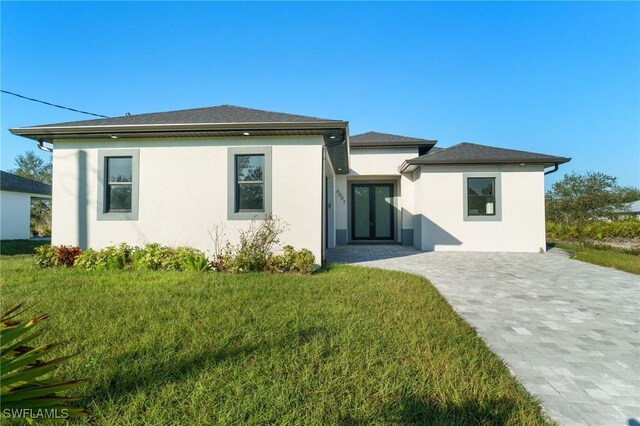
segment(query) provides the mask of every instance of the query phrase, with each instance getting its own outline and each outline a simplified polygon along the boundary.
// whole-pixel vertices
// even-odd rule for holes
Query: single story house
[[[35,198],[46,199],[51,199],[52,192],[51,186],[40,182],[0,170],[0,239],[4,240],[17,239],[29,239],[31,235],[30,226],[32,200]]]
[[[640,199],[632,202],[626,203],[621,210],[616,211],[616,212],[620,218],[636,218],[640,219]]]
[[[423,251],[448,250],[537,252],[545,249],[544,169],[568,162],[569,158],[463,143],[444,149],[435,148],[436,140],[372,132],[350,136],[348,122],[223,105],[212,107],[16,128],[9,131],[53,147],[53,244],[69,244],[97,248],[122,242],[133,244],[156,242],[172,246],[186,245],[210,251],[213,245],[210,231],[217,225],[225,225],[227,237],[234,243],[240,230],[248,228],[250,221],[274,214],[289,224],[281,242],[310,249],[318,259],[324,259],[325,250],[342,244],[391,243],[413,245]]]

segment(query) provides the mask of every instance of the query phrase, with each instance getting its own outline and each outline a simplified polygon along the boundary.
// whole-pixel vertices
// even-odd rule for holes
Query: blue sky
[[[56,103],[111,116],[225,104],[349,120],[352,135],[370,130],[436,139],[445,147],[464,141],[573,157],[573,161],[546,178],[548,185],[567,172],[593,170],[617,176],[621,185],[640,185],[640,3],[150,3],[10,3],[1,3],[1,88]],[[77,120],[91,117],[1,95],[1,169],[11,169],[15,155],[36,147],[31,141],[10,135],[9,127]]]

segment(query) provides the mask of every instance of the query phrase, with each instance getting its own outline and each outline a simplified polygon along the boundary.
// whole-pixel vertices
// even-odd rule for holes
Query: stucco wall
[[[537,252],[545,247],[544,175],[542,166],[496,166],[492,167],[423,167],[415,186],[415,197],[419,202],[416,207],[418,225],[416,246],[425,251],[439,250],[444,251],[496,251]],[[464,174],[473,172],[500,173],[501,191],[501,221],[464,221]]]
[[[0,239],[30,239],[30,219],[31,195],[23,193],[4,191],[0,191]]]
[[[122,242],[135,245],[156,242],[172,246],[182,245],[195,247],[210,253],[214,243],[209,233],[215,225],[225,225],[227,239],[237,243],[238,231],[247,228],[251,222],[244,220],[227,220],[227,180],[228,146],[272,146],[272,212],[288,223],[289,228],[281,237],[282,243],[310,249],[319,263],[321,255],[322,186],[322,138],[318,136],[304,137],[263,137],[142,140],[57,140],[54,145],[53,164],[53,176],[52,243],[98,248]],[[97,221],[98,170],[98,152],[102,149],[139,149],[139,204],[138,221]]]

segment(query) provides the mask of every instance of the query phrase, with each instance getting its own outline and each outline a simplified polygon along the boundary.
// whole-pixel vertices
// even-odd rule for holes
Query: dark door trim
[[[390,190],[390,198],[394,198],[394,183],[351,183],[351,195],[350,199],[351,205],[351,239],[354,241],[364,241],[368,240],[375,241],[395,241],[394,212],[393,202],[389,204],[390,214],[390,237],[377,237],[375,234],[376,213],[375,204],[375,187],[388,187]],[[369,235],[366,237],[356,237],[355,226],[355,187],[369,187]]]

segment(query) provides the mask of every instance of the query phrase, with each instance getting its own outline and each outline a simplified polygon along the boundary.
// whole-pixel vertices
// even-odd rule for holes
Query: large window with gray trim
[[[495,216],[496,212],[495,182],[495,178],[491,177],[480,177],[476,178],[467,178],[467,195],[468,199],[467,204],[467,212],[468,216]]]
[[[235,155],[235,177],[236,185],[235,212],[264,212],[264,154]]]
[[[260,146],[256,147],[228,147],[228,220],[241,220],[264,219],[271,211],[271,146]]]
[[[463,217],[465,221],[502,221],[501,194],[501,172],[467,172],[463,173],[464,207]]]
[[[98,193],[97,220],[138,220],[139,157],[139,149],[114,149],[112,150],[99,150],[98,155]]]
[[[107,213],[112,212],[131,212],[132,206],[132,187],[133,183],[132,160],[132,156],[125,156],[117,157],[106,157],[106,198],[105,209]]]

